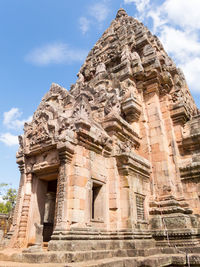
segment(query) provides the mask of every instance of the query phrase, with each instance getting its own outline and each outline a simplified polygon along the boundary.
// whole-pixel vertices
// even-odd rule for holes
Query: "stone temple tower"
[[[22,254],[15,255],[15,261],[30,259],[30,254],[41,262],[50,261],[70,263],[98,259],[101,267],[101,258],[109,258],[111,266],[140,266],[136,256],[143,256],[142,260],[151,262],[148,266],[171,266],[179,261],[180,266],[185,266],[185,253],[200,252],[200,226],[199,222],[200,204],[200,114],[189,91],[182,71],[176,67],[158,39],[144,25],[128,15],[124,10],[120,9],[109,27],[91,50],[79,72],[77,81],[69,91],[56,84],[52,84],[50,90],[44,97],[34,115],[31,123],[25,124],[24,135],[19,138],[20,146],[17,156],[21,177],[17,202],[8,245],[13,247],[26,248]],[[125,259],[133,265],[116,265],[116,261],[125,263]],[[157,265],[156,253],[163,253]],[[48,247],[48,252],[43,251],[43,243]],[[200,257],[196,256],[196,262],[200,265]],[[173,253],[179,255],[173,257]],[[148,257],[154,255],[153,259]]]

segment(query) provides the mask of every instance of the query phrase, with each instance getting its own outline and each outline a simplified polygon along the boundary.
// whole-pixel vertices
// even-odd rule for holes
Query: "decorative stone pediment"
[[[88,99],[84,93],[82,93],[76,100],[76,102],[74,106],[71,118],[75,121],[77,122],[82,120],[87,121],[91,121],[92,119],[91,108]]]
[[[55,144],[59,138],[59,137],[63,136],[63,130],[67,131],[69,125],[69,121],[68,119],[71,113],[71,110],[65,108],[68,106],[71,106],[74,102],[74,98],[67,91],[67,90],[53,83],[50,90],[44,97],[41,103],[38,108],[34,114],[32,122],[25,124],[24,128],[25,132],[23,137],[21,137],[21,144],[23,144],[24,153],[28,153],[39,148]]]

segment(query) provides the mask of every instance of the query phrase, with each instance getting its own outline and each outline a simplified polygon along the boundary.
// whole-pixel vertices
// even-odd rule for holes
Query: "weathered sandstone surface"
[[[24,135],[19,138],[20,146],[17,156],[21,178],[13,224],[5,242],[10,247],[21,249],[23,252],[11,252],[8,257],[3,251],[0,255],[0,260],[45,264],[53,262],[62,266],[185,266],[200,266],[200,220],[200,114],[189,91],[182,71],[176,67],[158,39],[142,23],[127,15],[124,10],[120,9],[111,24],[90,52],[79,72],[77,81],[69,91],[56,84],[52,84],[50,90],[44,97],[34,115],[31,123],[25,124]]]

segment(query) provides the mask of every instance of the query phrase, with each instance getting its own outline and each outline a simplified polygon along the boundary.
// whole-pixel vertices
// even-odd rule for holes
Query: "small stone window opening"
[[[103,184],[97,182],[93,182],[92,187],[92,194],[91,198],[92,198],[91,204],[92,204],[91,216],[91,220],[94,221],[102,222],[103,220],[103,211],[104,207],[103,196]]]
[[[143,221],[145,220],[144,207],[144,203],[145,197],[142,195],[136,195],[136,202],[137,216],[137,220],[139,221]]]

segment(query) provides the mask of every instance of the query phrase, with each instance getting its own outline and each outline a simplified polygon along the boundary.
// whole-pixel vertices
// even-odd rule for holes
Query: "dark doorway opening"
[[[98,182],[93,182],[92,189],[92,197],[91,214],[91,220],[94,221],[103,221],[103,211],[104,207],[103,202],[103,184]]]
[[[56,196],[57,186],[57,180],[47,181],[47,191],[45,201],[44,217],[43,226],[43,242],[49,242],[51,238],[51,236],[53,232],[54,225],[55,211]]]

